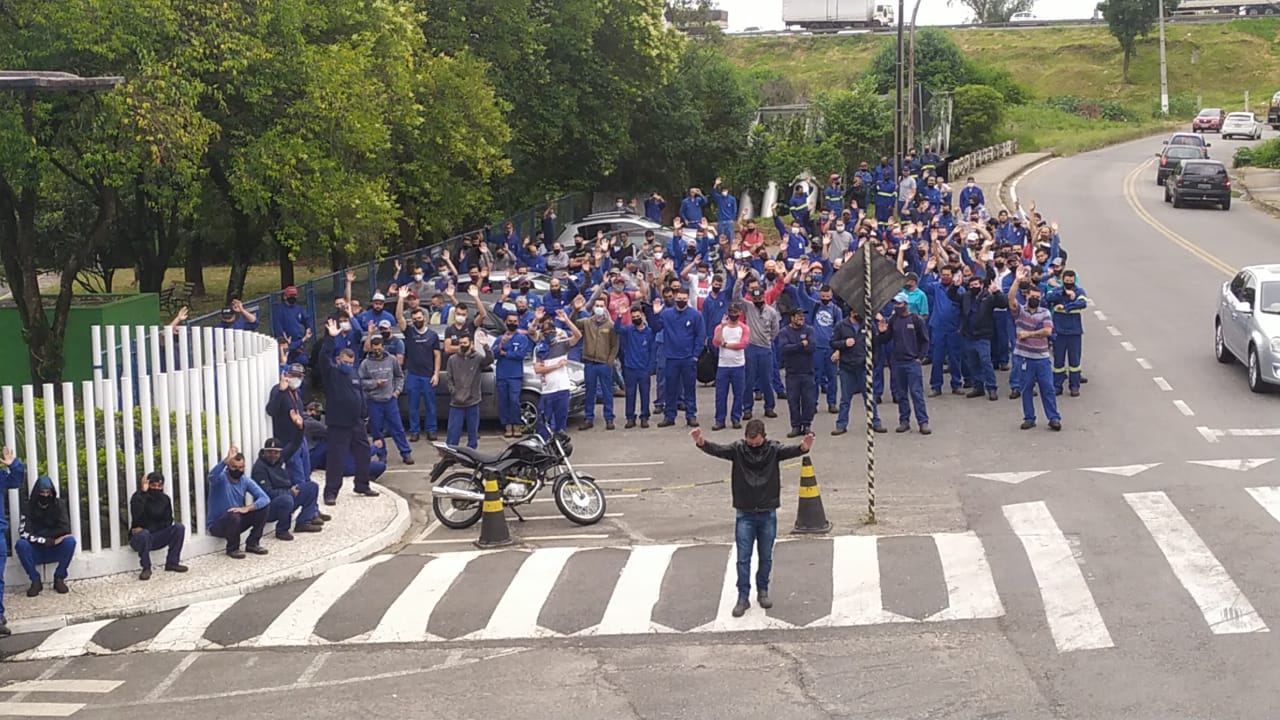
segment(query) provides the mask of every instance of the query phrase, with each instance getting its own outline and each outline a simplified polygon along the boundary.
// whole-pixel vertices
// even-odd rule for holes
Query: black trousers
[[[369,470],[371,455],[368,433],[364,422],[360,421],[355,427],[328,427],[328,442],[325,477],[324,499],[336,499],[342,487],[348,456],[354,461],[354,486],[356,491],[369,490]]]
[[[249,513],[226,513],[209,525],[208,529],[210,535],[225,539],[227,551],[239,550],[240,546],[240,537],[247,528],[249,533],[245,541],[246,547],[259,547],[268,516],[268,506]]]
[[[788,371],[785,375],[785,383],[789,408],[790,421],[791,427],[796,428],[809,427],[812,423],[816,410],[816,395],[815,376],[811,373],[795,373]]]

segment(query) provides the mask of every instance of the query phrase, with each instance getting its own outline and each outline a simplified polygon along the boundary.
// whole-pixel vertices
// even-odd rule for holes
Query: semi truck
[[[1280,130],[1280,91],[1277,91],[1270,100],[1267,112],[1267,123],[1273,130]]]
[[[1175,16],[1223,14],[1241,16],[1272,15],[1280,13],[1280,3],[1275,0],[1182,0],[1171,15]]]
[[[893,6],[870,0],[783,0],[783,20],[788,29],[798,28],[818,32],[825,31],[829,32],[853,28],[875,28],[892,26],[895,21]]]

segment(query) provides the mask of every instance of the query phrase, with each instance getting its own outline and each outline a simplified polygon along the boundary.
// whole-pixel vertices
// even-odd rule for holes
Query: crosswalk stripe
[[[33,717],[69,717],[85,707],[84,703],[36,703],[14,702],[0,702],[0,716]]]
[[[1280,522],[1280,487],[1252,487],[1246,489],[1252,498],[1276,520]]]
[[[1268,628],[1221,564],[1164,492],[1160,492],[1125,493],[1124,498],[1147,528],[1178,579],[1196,603],[1213,633],[1220,634],[1267,632]]]
[[[538,618],[549,595],[567,562],[580,548],[558,547],[535,550],[526,558],[509,584],[494,610],[486,627],[474,635],[474,639],[503,639],[535,637],[552,634],[536,625]]]
[[[1067,540],[1043,501],[1003,506],[1003,512],[1013,531],[1021,542],[1037,581],[1048,624],[1056,646],[1060,652],[1114,647],[1112,639]]]
[[[110,692],[125,683],[120,680],[64,679],[25,680],[0,687],[0,692],[9,693],[55,692],[77,694],[102,694]]]
[[[206,630],[220,616],[243,597],[242,594],[200,602],[189,606],[171,620],[151,641],[147,647],[149,651],[186,652],[198,649],[205,644],[203,637]]]
[[[832,588],[832,612],[826,619],[817,621],[813,625],[842,626],[859,626],[888,623],[913,622],[910,618],[883,609],[880,574],[876,536],[842,536],[833,538]]]
[[[37,647],[18,656],[24,660],[38,660],[82,655],[87,653],[92,639],[100,629],[114,621],[112,618],[96,621],[65,626],[50,635]]]
[[[948,607],[925,619],[929,621],[961,620],[1000,617],[1005,613],[989,567],[983,543],[974,532],[934,534],[933,538],[937,549],[946,581],[949,602]]]
[[[428,639],[427,627],[433,612],[442,598],[470,562],[485,553],[478,551],[468,551],[440,555],[426,564],[382,616],[378,624],[369,636],[367,643],[420,642]]]
[[[736,547],[731,544],[728,548],[728,557],[722,585],[722,592],[715,620],[694,630],[701,631],[723,632],[728,631],[747,631],[786,628],[794,628],[791,624],[768,616],[766,611],[753,600],[746,614],[740,618],[732,618],[732,611],[738,600]],[[759,562],[759,554],[753,551],[751,559],[749,579],[753,589],[758,590],[756,586],[756,578]]]
[[[392,555],[382,555],[360,562],[338,566],[325,572],[283,611],[252,644],[258,646],[295,646],[311,644],[315,626],[332,605],[351,589],[371,568],[393,557]]]
[[[615,586],[602,618],[594,633],[598,635],[614,635],[647,633],[652,631],[652,612],[659,599],[661,587],[673,555],[680,545],[658,545],[654,546],[640,546],[633,548]]]

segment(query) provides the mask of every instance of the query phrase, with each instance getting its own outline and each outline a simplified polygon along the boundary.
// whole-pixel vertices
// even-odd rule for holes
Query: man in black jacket
[[[290,528],[295,511],[300,511],[293,531],[300,532],[321,532],[323,523],[318,517],[318,485],[310,480],[297,482],[283,459],[281,442],[275,438],[268,438],[251,470],[251,477],[271,499],[268,509],[267,522],[276,522],[275,534],[278,540],[287,541],[293,540]]]
[[[758,603],[764,610],[773,607],[768,592],[772,563],[772,554],[777,528],[776,510],[780,505],[781,484],[779,463],[808,453],[816,437],[811,433],[807,434],[799,446],[782,446],[779,442],[767,440],[764,422],[754,418],[746,424],[744,439],[725,446],[704,440],[700,428],[695,428],[690,434],[697,446],[706,454],[732,461],[731,486],[736,517],[737,577],[738,601],[732,612],[734,617],[740,617],[749,609],[750,571],[753,545],[758,547],[760,555],[756,581]]]
[[[326,394],[327,460],[324,491],[324,504],[334,506],[343,483],[343,470],[349,457],[354,459],[355,469],[354,478],[355,494],[376,497],[378,493],[369,487],[369,459],[371,455],[366,421],[367,415],[365,396],[356,373],[356,357],[352,348],[345,348],[335,354],[333,342],[341,331],[337,321],[330,319],[326,327],[328,335],[321,353],[321,366],[324,371],[324,385]]]
[[[980,397],[985,393],[991,401],[997,400],[998,388],[991,356],[991,342],[995,332],[994,310],[1008,308],[1008,301],[995,280],[985,287],[982,279],[975,275],[968,280],[967,292],[954,284],[948,291],[949,298],[958,305],[965,356],[963,361],[972,369],[974,387],[966,396],[970,398]],[[989,268],[988,277],[994,277],[994,270]]]
[[[68,566],[75,552],[76,538],[72,535],[67,506],[59,500],[54,482],[46,476],[40,476],[31,490],[18,540],[15,544],[14,551],[31,581],[27,596],[34,597],[42,591],[43,585],[37,565],[41,564],[56,563],[54,587],[59,594],[66,594],[69,590],[65,582],[68,572]]]
[[[189,569],[180,563],[181,555],[187,529],[180,523],[175,523],[171,500],[164,492],[165,478],[161,472],[150,472],[145,479],[145,488],[141,488],[134,493],[130,500],[131,531],[129,542],[132,549],[139,553],[141,568],[139,579],[145,581],[150,579],[152,574],[150,554],[153,549],[168,548],[164,570],[172,572],[185,572]]]
[[[832,362],[838,362],[839,370],[840,405],[834,429],[831,434],[837,436],[846,433],[850,418],[851,398],[856,393],[862,397],[862,407],[866,406],[866,352],[865,333],[860,314],[851,311],[845,319],[836,325],[830,341],[831,356]],[[873,431],[880,433],[886,432],[878,412],[878,404],[872,402],[873,420]]]

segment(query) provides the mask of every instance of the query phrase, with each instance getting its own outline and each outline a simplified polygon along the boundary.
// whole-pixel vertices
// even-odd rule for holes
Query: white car
[[[1026,11],[1015,13],[1011,16],[1009,22],[1012,23],[1024,23],[1037,22],[1039,19],[1032,12]]]
[[[1228,114],[1222,126],[1221,135],[1224,139],[1234,136],[1252,140],[1261,140],[1263,132],[1262,125],[1254,114],[1250,112],[1233,112]]]

